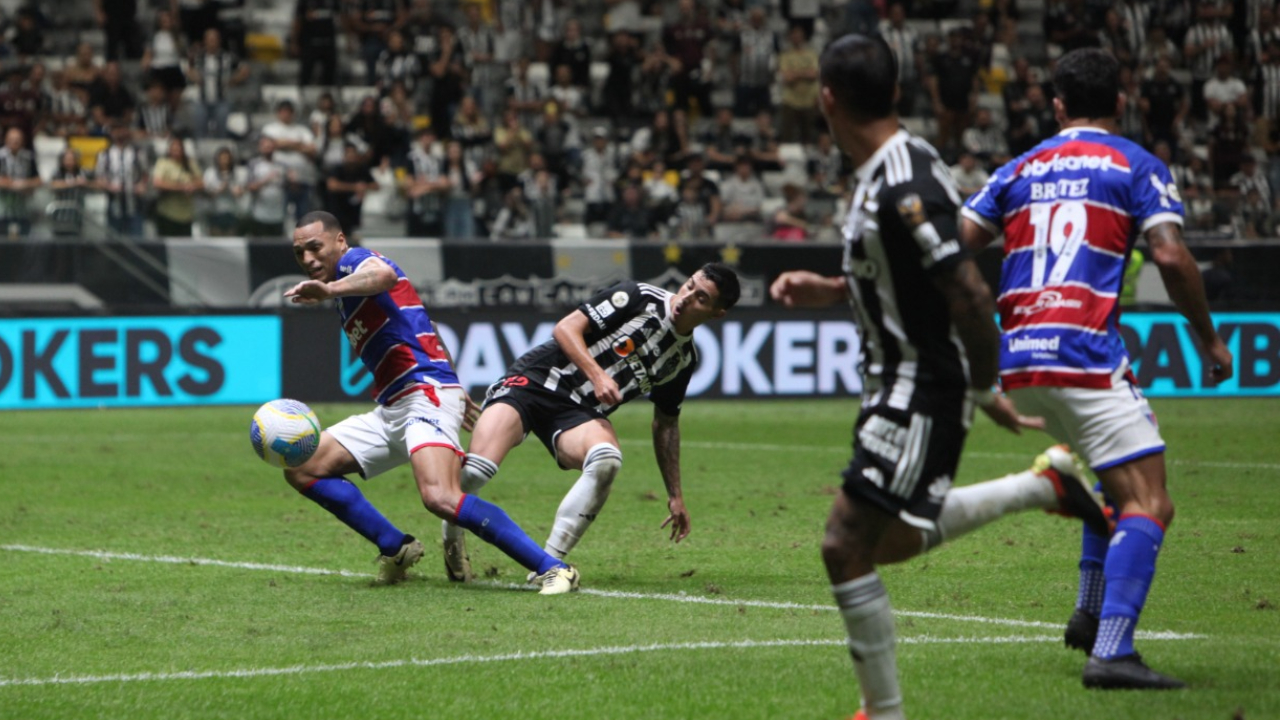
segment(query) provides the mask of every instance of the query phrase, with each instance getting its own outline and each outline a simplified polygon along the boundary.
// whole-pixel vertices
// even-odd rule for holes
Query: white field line
[[[329,575],[357,578],[372,578],[373,574],[331,569],[167,556],[155,556],[127,553],[49,548],[14,544],[0,545],[0,550],[55,555],[65,555],[110,560],[123,560],[197,566],[211,566],[296,574]],[[711,605],[789,610],[818,611],[835,611],[835,605],[714,598],[682,594],[643,593],[582,588],[580,594],[617,599],[646,600]],[[1012,619],[901,610],[895,610],[895,615],[903,617],[974,623],[1014,627],[1060,630],[1060,624]],[[1180,640],[1203,639],[1202,635],[1164,631],[1137,631],[1138,639],[1163,640]],[[481,584],[507,589],[531,590],[533,586],[516,584],[481,582]]]
[[[708,441],[695,441],[681,440],[681,446],[686,448],[741,451],[788,452],[820,452],[824,451],[852,455],[851,446],[847,443],[828,445],[794,445],[763,443],[743,443]],[[1168,461],[1175,466],[1234,469],[1280,470],[1280,463],[1266,463],[1192,460],[1175,458]],[[984,452],[978,451],[966,452],[961,456],[975,458],[1020,460],[1029,462],[1033,458],[1031,454]],[[650,445],[648,440],[632,439],[622,439],[621,443],[629,445]]]
[[[822,647],[845,646],[846,640],[826,639],[812,640],[794,639],[788,640],[671,643],[544,651],[519,652],[491,655],[468,655],[429,659],[412,658],[388,661],[250,668],[226,670],[186,671],[162,673],[149,672],[102,675],[59,675],[43,678],[0,678],[0,687],[21,686],[66,685],[266,677],[360,670],[381,670],[406,667],[427,667],[463,664],[607,656],[652,652],[791,647]],[[1055,636],[964,637],[948,638],[924,635],[898,638],[898,644],[1010,644],[1059,642],[1062,638]]]

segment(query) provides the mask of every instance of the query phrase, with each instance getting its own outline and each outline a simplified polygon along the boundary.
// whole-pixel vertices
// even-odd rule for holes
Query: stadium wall
[[[292,310],[261,314],[19,318],[0,320],[0,409],[254,404],[285,395],[310,402],[369,401],[369,376],[351,352],[331,310]],[[692,398],[801,398],[857,395],[861,389],[856,370],[858,347],[856,331],[846,310],[793,313],[774,308],[738,308],[727,318],[699,329],[695,337],[703,362],[690,387]],[[1280,313],[1219,313],[1213,318],[1238,360],[1236,377],[1219,387],[1209,385],[1204,360],[1186,322],[1174,313],[1127,313],[1120,324],[1140,384],[1150,397],[1280,397]],[[432,313],[470,391],[477,396],[520,354],[548,338],[561,313],[497,308],[473,310],[441,309]]]

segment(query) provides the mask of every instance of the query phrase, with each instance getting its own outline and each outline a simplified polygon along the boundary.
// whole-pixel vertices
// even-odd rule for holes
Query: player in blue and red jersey
[[[334,299],[345,333],[373,377],[373,394],[378,406],[373,411],[348,418],[324,430],[316,454],[302,466],[284,471],[289,484],[379,547],[380,576],[384,582],[398,582],[425,551],[421,542],[395,528],[344,476],[355,472],[367,479],[409,462],[425,507],[435,515],[471,531],[539,575],[542,594],[561,594],[578,588],[578,571],[543,551],[501,508],[460,490],[463,451],[459,438],[459,429],[470,429],[478,410],[461,387],[451,361],[418,294],[401,269],[393,261],[369,249],[350,248],[335,216],[323,211],[305,214],[294,231],[293,248],[298,263],[311,278],[284,292],[295,303],[310,304]]]
[[[1168,167],[1144,149],[1118,135],[1117,119],[1123,108],[1117,60],[1103,51],[1085,48],[1062,56],[1055,69],[1055,109],[1062,131],[999,169],[983,190],[968,199],[963,209],[961,240],[974,252],[1004,234],[1004,257],[998,305],[1002,326],[1000,383],[1024,412],[1045,417],[1047,431],[1076,449],[1092,467],[1119,516],[1112,538],[1085,527],[1077,608],[1067,627],[1066,645],[1091,653],[1082,676],[1087,688],[1177,688],[1184,684],[1149,669],[1133,649],[1133,633],[1154,575],[1157,554],[1175,510],[1166,489],[1165,447],[1152,412],[1137,386],[1119,330],[1119,296],[1126,266],[1137,237],[1144,236],[1171,299],[1200,339],[1208,375],[1218,382],[1231,377],[1233,357],[1213,327],[1198,268],[1182,239],[1183,207]]]

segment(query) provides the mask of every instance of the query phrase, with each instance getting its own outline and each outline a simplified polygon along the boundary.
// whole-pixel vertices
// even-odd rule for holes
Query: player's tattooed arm
[[[680,469],[680,435],[678,417],[665,414],[655,406],[652,427],[653,441],[656,459],[668,496],[668,516],[660,527],[665,528],[670,525],[670,539],[678,543],[690,533],[690,519],[682,497]]]
[[[395,271],[386,263],[375,257],[369,257],[352,274],[344,278],[330,282],[319,280],[308,280],[298,284],[284,293],[285,297],[291,298],[293,303],[312,304],[334,298],[352,296],[371,296],[391,289],[399,279]]]
[[[1215,330],[1210,314],[1199,267],[1184,242],[1180,225],[1172,222],[1162,222],[1148,229],[1145,236],[1152,254],[1152,260],[1158,268],[1167,291],[1178,310],[1190,323],[1200,342],[1211,377],[1218,383],[1229,379],[1233,373],[1233,356]]]

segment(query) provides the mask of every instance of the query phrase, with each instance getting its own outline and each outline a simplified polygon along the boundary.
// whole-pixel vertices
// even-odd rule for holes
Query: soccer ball
[[[267,463],[275,467],[296,467],[306,462],[318,449],[321,427],[317,416],[305,403],[291,399],[277,399],[264,404],[255,412],[250,425],[250,438],[256,454]]]

